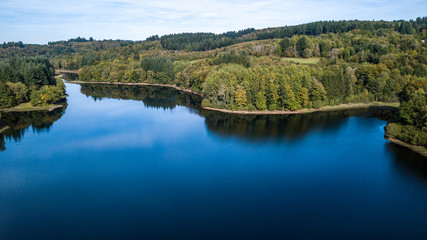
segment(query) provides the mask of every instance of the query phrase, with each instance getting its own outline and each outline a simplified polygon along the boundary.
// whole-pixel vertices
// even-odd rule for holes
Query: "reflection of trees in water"
[[[93,97],[94,100],[100,100],[104,98],[108,98],[132,100],[136,100],[143,101],[144,105],[152,108],[173,109],[178,105],[185,106],[191,108],[196,108],[200,105],[201,99],[199,96],[179,91],[175,89],[167,87],[149,86],[133,86],[125,85],[91,84],[81,84],[81,91],[84,95]]]
[[[346,121],[348,117],[364,115],[370,117],[376,117],[387,120],[392,115],[391,111],[375,109],[362,109],[324,112],[290,115],[246,115],[230,114],[200,109],[201,98],[199,96],[179,91],[173,88],[154,86],[140,86],[118,85],[96,84],[81,84],[81,92],[87,96],[91,96],[96,100],[106,98],[125,99],[140,100],[148,107],[167,109],[172,109],[179,105],[185,106],[196,110],[197,114],[204,116],[206,125],[211,132],[225,137],[230,136],[238,137],[246,141],[270,139],[292,138],[301,137],[309,131],[318,130],[336,131]]]
[[[243,115],[219,113],[218,112],[202,110],[201,113],[205,118],[205,122],[209,130],[214,133],[225,137],[230,136],[241,138],[243,140],[248,141],[267,140],[292,139],[301,137],[310,131],[316,130],[331,131],[337,131],[347,121],[349,117],[356,116],[379,117],[384,118],[392,113],[386,110],[372,109],[353,109],[355,110],[332,111],[290,115]]]
[[[414,175],[419,178],[426,182],[427,182],[427,163],[426,158],[419,154],[405,147],[392,143],[388,143],[386,146],[387,150],[393,153],[392,155],[393,161],[393,165],[395,169],[404,173]]]
[[[38,133],[42,132],[49,131],[54,122],[61,118],[63,114],[66,107],[56,109],[50,112],[46,111],[22,112],[9,112],[0,114],[0,129],[7,126],[9,127],[0,134],[0,151],[5,150],[5,140],[12,140],[16,142],[20,142],[25,132],[28,128],[32,127],[33,131]]]

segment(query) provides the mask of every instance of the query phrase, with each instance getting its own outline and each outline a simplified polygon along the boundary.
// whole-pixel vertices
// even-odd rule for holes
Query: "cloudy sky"
[[[380,20],[413,19],[424,16],[427,12],[427,0],[407,0],[403,1],[391,0],[343,0],[339,1],[327,0],[238,0],[234,1],[214,0],[78,0],[0,0],[0,42],[19,41],[26,43],[40,43],[44,44],[50,41],[65,40],[79,36],[88,38],[92,36],[96,39],[115,39],[142,40],[151,35],[186,32],[212,32],[219,33],[232,30],[238,30],[251,27],[260,28],[299,24],[320,20],[349,20],[353,19],[368,20]]]

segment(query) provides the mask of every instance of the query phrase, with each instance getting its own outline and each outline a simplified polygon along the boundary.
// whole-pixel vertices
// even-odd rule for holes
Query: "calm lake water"
[[[383,138],[384,113],[372,110],[347,111],[286,116],[236,116],[198,110],[199,98],[165,88],[67,84],[68,107],[49,113],[2,114],[0,124],[13,126],[0,136],[0,239],[278,239],[427,239],[427,159],[409,150],[390,143]]]

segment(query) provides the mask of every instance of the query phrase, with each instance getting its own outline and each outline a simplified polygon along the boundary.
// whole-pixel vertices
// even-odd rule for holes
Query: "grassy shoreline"
[[[369,102],[371,103],[355,103],[343,104],[331,106],[326,106],[316,109],[316,108],[296,110],[297,111],[287,111],[283,110],[269,111],[268,110],[262,111],[257,111],[235,110],[237,111],[232,110],[222,109],[207,107],[202,107],[203,109],[222,112],[225,113],[235,114],[252,115],[282,115],[301,114],[318,112],[331,111],[335,111],[353,109],[376,108],[381,109],[385,109],[396,110],[398,106],[398,103]]]
[[[48,112],[55,110],[55,109],[63,107],[63,105],[57,104],[59,105],[52,104],[44,106],[32,106],[30,102],[26,102],[10,108],[6,108],[0,109],[0,112],[22,112],[41,111],[50,111]]]

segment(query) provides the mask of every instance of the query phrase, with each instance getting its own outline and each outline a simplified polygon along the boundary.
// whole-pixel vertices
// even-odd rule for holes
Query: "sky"
[[[78,36],[87,38],[92,37],[97,40],[108,39],[143,40],[152,35],[161,35],[173,33],[190,32],[211,32],[218,33],[243,29],[252,27],[258,29],[262,28],[301,24],[321,20],[396,20],[403,19],[407,20],[425,16],[427,12],[427,0],[407,0],[403,1],[391,0],[343,0],[339,1],[329,0],[239,0],[233,1],[213,0],[72,0],[0,0],[0,42],[19,41],[26,43],[45,44],[49,41],[67,40]]]

